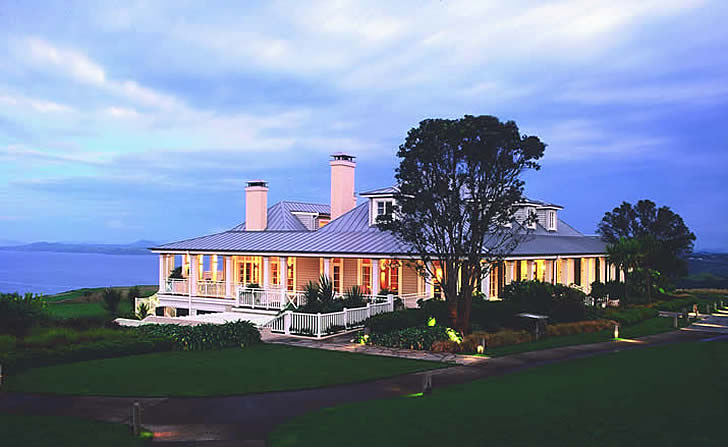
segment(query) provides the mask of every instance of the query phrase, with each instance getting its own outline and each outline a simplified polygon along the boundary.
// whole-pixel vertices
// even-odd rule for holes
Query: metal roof
[[[365,197],[367,196],[376,195],[395,194],[399,192],[399,189],[395,186],[388,186],[390,187],[385,187],[367,191],[359,193],[359,196]]]
[[[208,251],[249,253],[342,254],[354,254],[383,256],[408,254],[410,250],[392,234],[380,230],[375,226],[369,226],[368,203],[363,203],[316,231],[308,231],[290,211],[319,212],[314,210],[328,211],[328,205],[293,202],[281,202],[269,208],[268,227],[267,231],[244,231],[244,223],[229,231],[167,244],[154,248],[161,251]],[[558,231],[548,231],[539,225],[513,252],[511,256],[596,254],[605,252],[605,243],[598,238],[583,235],[559,219]]]
[[[330,215],[330,206],[325,204],[291,201],[281,201],[268,208],[267,213],[267,226],[265,231],[308,231],[301,221],[292,214],[294,212],[306,212]],[[231,231],[245,231],[245,222],[231,229]]]

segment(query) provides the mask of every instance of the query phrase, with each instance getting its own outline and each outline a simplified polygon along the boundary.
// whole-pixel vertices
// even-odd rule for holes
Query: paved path
[[[447,353],[438,353],[406,349],[398,349],[359,344],[352,342],[353,333],[346,334],[322,339],[308,338],[266,333],[264,331],[263,340],[267,343],[282,344],[286,345],[319,349],[347,352],[352,352],[373,355],[438,362],[461,365],[474,365],[487,362],[490,358],[483,356],[467,355]]]
[[[259,445],[276,426],[292,418],[317,409],[354,402],[407,395],[421,391],[423,375],[432,373],[432,383],[435,388],[505,374],[540,365],[634,348],[697,340],[713,335],[695,331],[676,331],[629,341],[615,341],[543,350],[490,359],[486,362],[465,366],[460,365],[424,373],[409,374],[392,378],[325,388],[225,397],[187,398],[176,397],[164,398],[140,398],[82,397],[15,393],[0,394],[0,411],[53,415],[65,415],[128,424],[131,406],[134,401],[141,402],[143,425],[155,432],[157,441],[175,441],[183,445],[199,445],[198,441],[215,441],[210,445],[222,445],[222,441],[252,440],[249,445]]]

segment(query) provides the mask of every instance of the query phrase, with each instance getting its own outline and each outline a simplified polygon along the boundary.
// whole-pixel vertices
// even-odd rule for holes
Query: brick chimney
[[[267,226],[267,197],[268,187],[267,182],[260,180],[252,180],[247,182],[247,186],[245,189],[245,231],[263,231]]]
[[[330,211],[332,220],[353,209],[356,205],[356,198],[354,194],[354,176],[356,163],[353,156],[342,152],[339,152],[331,155],[332,159],[330,162],[331,170],[331,190]]]

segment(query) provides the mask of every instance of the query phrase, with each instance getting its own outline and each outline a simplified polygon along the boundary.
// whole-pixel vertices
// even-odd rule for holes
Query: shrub
[[[431,349],[432,352],[439,352],[458,353],[463,350],[463,345],[454,341],[450,340],[440,340],[432,343]]]
[[[147,316],[150,314],[150,307],[147,303],[143,302],[141,302],[138,307],[136,311],[135,315],[137,319],[142,320]]]
[[[366,305],[365,298],[363,291],[359,286],[356,285],[346,290],[343,300],[343,307],[350,308],[362,307]]]
[[[364,326],[372,333],[386,333],[411,327],[424,326],[429,316],[421,309],[407,309],[404,310],[379,314],[371,317],[364,321]]]
[[[5,352],[11,351],[15,349],[17,341],[16,337],[12,335],[0,335],[0,353]]]
[[[447,303],[443,300],[435,299],[423,300],[425,301],[418,300],[418,306],[424,313],[426,318],[434,317],[437,323],[443,325],[450,324],[450,315]]]
[[[171,279],[184,279],[183,275],[182,274],[182,266],[177,266],[177,267],[173,269],[170,273],[168,278]]]
[[[38,328],[34,330],[19,343],[20,346],[27,348],[44,348],[79,343],[134,337],[137,334],[127,329],[117,329],[97,328],[80,331],[69,328],[57,327],[49,328]]]
[[[614,321],[606,320],[597,320],[593,321],[586,321],[548,325],[546,329],[547,336],[561,336],[597,332],[613,328],[614,324]]]
[[[17,293],[6,294],[0,292],[0,334],[9,334],[19,337],[23,337],[30,328],[47,319],[48,315],[46,311],[46,302],[41,296],[30,294],[21,295]]]
[[[53,348],[46,348],[26,349],[8,352],[0,355],[0,364],[10,372],[14,373],[25,369],[88,360],[171,350],[174,345],[173,341],[167,338],[151,337],[147,338],[135,337],[125,337],[111,340],[103,340],[89,343],[60,346]]]
[[[515,304],[505,301],[489,301],[473,298],[471,312],[471,329],[474,331],[482,331],[495,332],[504,328],[513,328],[518,325],[514,316],[520,311]]]
[[[137,298],[141,297],[141,293],[139,287],[135,285],[135,286],[130,287],[127,292],[127,300],[129,301],[130,305],[130,306],[133,310],[135,306],[135,298]]]
[[[237,346],[247,346],[260,342],[260,332],[250,321],[236,321],[222,324],[204,324],[193,326],[182,326],[173,324],[153,325],[144,325],[137,328],[141,333],[151,336],[168,338],[174,341],[176,348],[185,351],[215,349]]]
[[[481,344],[481,340],[485,338],[486,344],[486,348],[491,348],[533,341],[533,337],[528,331],[502,330],[495,332],[484,332],[480,331],[474,332],[464,338],[461,344],[463,352],[476,352],[477,346]]]
[[[102,295],[103,300],[105,309],[110,312],[113,317],[118,313],[118,309],[121,298],[121,292],[117,289],[108,287],[103,290]]]
[[[585,303],[586,295],[581,291],[575,288],[565,286],[560,284],[552,285],[553,289],[553,303],[552,307],[546,314],[550,317],[550,321],[555,322],[564,322],[581,321],[585,319],[586,315],[586,308]]]
[[[384,333],[372,333],[369,337],[369,343],[380,346],[419,350],[430,350],[434,342],[444,340],[449,340],[449,336],[446,327],[436,326],[413,327]]]
[[[551,284],[538,281],[514,281],[504,287],[503,292],[503,300],[508,302],[515,306],[521,312],[531,312],[539,314],[548,314],[552,307],[552,303],[554,294],[553,286]]]
[[[656,308],[642,307],[635,307],[633,308],[618,310],[607,310],[606,314],[607,318],[617,321],[622,325],[629,326],[651,318],[657,317],[659,312]]]
[[[609,295],[609,289],[607,285],[597,280],[591,284],[591,289],[590,296],[598,300],[606,299]]]

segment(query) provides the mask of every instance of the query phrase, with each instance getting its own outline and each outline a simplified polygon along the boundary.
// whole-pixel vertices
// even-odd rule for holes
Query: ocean
[[[121,255],[86,253],[17,251],[2,250],[0,254],[0,292],[8,292],[53,294],[73,289],[88,287],[120,286],[158,284],[158,258],[155,254],[141,255]]]

